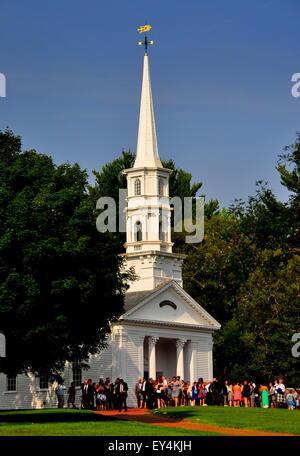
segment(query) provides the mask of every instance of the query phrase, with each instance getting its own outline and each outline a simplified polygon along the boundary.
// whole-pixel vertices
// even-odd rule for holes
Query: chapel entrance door
[[[160,338],[156,345],[156,371],[158,376],[164,375],[167,378],[172,379],[172,377],[176,375],[176,360],[177,362],[176,353],[176,343],[175,339]]]

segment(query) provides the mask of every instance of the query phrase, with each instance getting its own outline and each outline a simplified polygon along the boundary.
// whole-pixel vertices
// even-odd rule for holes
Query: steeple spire
[[[169,177],[172,171],[162,166],[158,153],[149,68],[148,55],[145,51],[144,58],[143,76],[136,159],[133,167],[122,171],[127,176],[127,185],[128,189],[126,215],[126,226],[127,230],[125,247],[126,251],[126,267],[134,267],[139,279],[130,286],[130,291],[140,291],[154,289],[157,285],[165,280],[175,280],[182,286],[182,280],[181,265],[185,255],[172,253],[171,230],[171,211],[169,193]],[[137,30],[142,34],[152,29],[150,25],[144,25]],[[139,42],[139,46],[144,44],[146,50],[148,45],[154,43],[145,37],[144,42]]]
[[[143,74],[141,98],[138,134],[136,157],[134,168],[141,167],[162,167],[158,152],[156,132],[152,96],[150,75],[149,66],[149,58],[147,53],[144,54]]]

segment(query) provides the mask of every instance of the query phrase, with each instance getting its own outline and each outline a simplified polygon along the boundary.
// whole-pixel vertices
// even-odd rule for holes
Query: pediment
[[[127,306],[127,311],[122,315],[121,319],[136,321],[149,321],[177,325],[206,327],[212,329],[220,329],[220,324],[207,312],[187,293],[174,281],[170,281],[164,285],[151,291],[138,293],[131,293],[128,300],[132,301],[131,305]]]

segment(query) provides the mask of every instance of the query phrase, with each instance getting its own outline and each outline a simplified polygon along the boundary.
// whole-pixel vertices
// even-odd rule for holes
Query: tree
[[[122,311],[124,293],[126,289],[126,281],[132,278],[132,274],[121,274],[120,269],[119,245],[110,233],[102,234],[95,229],[95,200],[87,191],[87,173],[76,164],[55,165],[51,158],[33,150],[21,152],[21,140],[10,131],[0,132],[0,330],[6,335],[7,357],[0,366],[2,372],[15,374],[29,371],[39,374],[58,375],[66,360],[72,360],[75,356],[83,360],[90,354],[97,353],[105,344],[105,338],[110,330],[110,324]]]
[[[101,171],[94,170],[93,173],[96,179],[95,186],[90,186],[90,193],[96,198],[104,197],[108,196],[114,198],[115,201],[118,202],[119,196],[119,189],[126,189],[127,185],[126,176],[121,172],[127,169],[133,167],[135,159],[135,155],[130,151],[123,151],[122,156],[106,164],[102,167]]]
[[[231,379],[239,379],[251,376],[260,380],[272,380],[279,375],[283,375],[288,383],[295,386],[299,381],[297,377],[298,360],[291,356],[291,336],[300,331],[299,284],[299,162],[300,141],[298,133],[298,138],[294,145],[285,148],[288,154],[280,156],[279,164],[277,168],[281,177],[281,181],[292,193],[287,204],[277,200],[272,191],[260,182],[255,197],[250,197],[247,204],[240,201],[230,210],[238,217],[242,236],[249,241],[249,247],[255,254],[249,264],[248,274],[244,278],[235,294],[235,304],[231,318],[223,322],[223,328],[215,337],[215,365],[219,375],[226,376],[231,374]]]
[[[185,290],[215,318],[222,324],[230,319],[238,297],[238,292],[241,285],[247,278],[253,262],[256,256],[256,248],[250,244],[252,240],[242,234],[239,219],[228,211],[223,210],[218,214],[205,218],[204,240],[198,244],[185,244],[183,235],[178,232],[174,239],[178,251],[187,255],[183,265],[183,281]]]
[[[296,143],[284,149],[289,153],[281,157],[277,168],[281,176],[281,181],[292,193],[288,203],[279,202],[273,192],[261,181],[257,182],[257,190],[254,196],[249,197],[248,201],[237,200],[230,208],[209,212],[206,206],[204,238],[202,244],[185,244],[184,239],[185,233],[174,233],[173,239],[178,250],[187,255],[183,268],[184,289],[222,324],[222,328],[214,334],[214,357],[215,371],[219,376],[239,380],[248,376],[265,381],[281,374],[294,384],[296,380],[295,372],[297,360],[291,358],[291,335],[300,331],[299,316],[299,284],[296,277],[299,272],[299,182],[299,159],[300,141],[299,134]],[[268,313],[276,313],[276,318],[269,319]]]
[[[294,204],[299,205],[300,193],[300,132],[298,132],[296,140],[294,144],[285,147],[284,149],[287,153],[279,156],[279,159],[277,169],[280,174],[281,179],[281,183],[292,193],[291,198],[291,202],[294,206]],[[288,170],[289,165],[293,167],[292,170]]]
[[[232,319],[226,323],[222,332],[219,336],[216,357],[216,364],[223,375],[231,375],[232,380],[238,380],[242,378],[254,378],[258,381],[273,381],[278,375],[282,375],[288,385],[299,385],[299,359],[293,357],[291,351],[293,334],[300,332],[300,284],[299,280],[300,274],[300,257],[295,255],[288,262],[285,266],[279,269],[272,271],[258,269],[253,272],[243,286],[239,301]],[[269,255],[276,255],[276,252],[269,252]]]

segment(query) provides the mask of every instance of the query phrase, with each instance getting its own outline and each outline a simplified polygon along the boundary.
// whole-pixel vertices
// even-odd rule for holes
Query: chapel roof
[[[173,281],[169,279],[164,281],[157,285],[154,289],[150,290],[131,292],[126,293],[124,303],[124,313],[127,312],[133,308],[153,293],[164,286],[168,283]]]
[[[149,315],[141,319],[141,314],[137,317],[132,315],[136,312],[139,312],[139,310],[150,298],[158,295],[160,289],[165,290],[171,287],[189,304],[194,311],[198,312],[203,321],[199,326],[199,322],[195,325],[198,327],[204,327],[211,329],[220,329],[221,325],[196,301],[173,279],[167,279],[158,284],[154,289],[135,292],[130,292],[126,293],[124,303],[124,311],[121,319],[129,320],[133,322],[139,321],[143,323],[149,321]],[[159,321],[151,319],[152,322],[156,324],[182,325],[186,326],[186,322],[179,323],[179,320],[173,321],[167,321],[163,320]],[[187,323],[187,327],[191,327],[191,323]],[[197,316],[196,319],[198,321]]]

